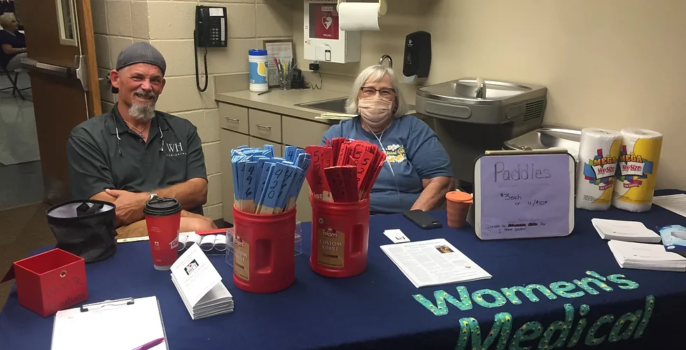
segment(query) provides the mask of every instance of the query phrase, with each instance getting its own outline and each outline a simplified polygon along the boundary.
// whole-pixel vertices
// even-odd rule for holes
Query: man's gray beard
[[[129,115],[139,121],[146,122],[152,120],[155,116],[155,103],[139,104],[133,104],[129,109]]]

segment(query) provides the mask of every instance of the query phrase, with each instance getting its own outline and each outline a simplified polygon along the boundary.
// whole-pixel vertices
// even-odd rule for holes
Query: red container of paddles
[[[361,274],[366,269],[367,263],[369,228],[369,199],[355,202],[343,203],[330,202],[311,198],[312,212],[312,239],[310,265],[313,271],[324,276],[340,278],[349,277]]]
[[[286,147],[284,158],[275,158],[273,146],[267,145],[263,148],[249,148],[245,146],[232,150],[232,166],[235,202],[233,208],[234,228],[233,251],[233,280],[235,285],[243,291],[255,293],[272,293],[286,289],[295,281],[295,245],[296,203],[310,163],[309,157],[304,151],[291,146]]]
[[[246,292],[259,293],[272,293],[286,289],[294,282],[295,274],[294,240],[295,234],[295,220],[296,210],[292,209],[284,213],[269,215],[251,214],[238,209],[234,206],[233,214],[235,231],[233,264],[234,268],[233,280],[236,287]]]
[[[363,141],[354,141],[343,138],[336,138],[329,141],[326,146],[308,146],[305,151],[311,155],[312,162],[307,178],[311,191],[310,200],[312,208],[312,242],[310,264],[312,270],[321,275],[338,278],[350,277],[361,274],[366,269],[367,263],[370,212],[369,193],[385,161],[385,154],[374,145]]]

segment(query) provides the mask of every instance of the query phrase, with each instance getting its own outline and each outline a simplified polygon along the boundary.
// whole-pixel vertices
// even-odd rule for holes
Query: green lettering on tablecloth
[[[531,321],[524,324],[521,328],[516,331],[514,335],[509,350],[528,350],[532,348],[529,346],[521,347],[520,342],[532,340],[538,338],[542,333],[542,326],[540,322],[535,321]]]
[[[587,324],[587,320],[585,318],[581,318],[577,324],[577,325],[570,341],[568,342],[567,347],[574,347],[578,343]],[[580,307],[580,316],[585,317],[590,311],[590,307],[583,303]]]
[[[564,304],[565,314],[565,321],[555,321],[546,329],[539,343],[539,349],[544,350],[559,348],[563,347],[572,328],[574,319],[574,314],[575,310],[571,304]],[[559,332],[557,339],[553,342],[553,337]]]
[[[644,331],[647,326],[655,305],[655,297],[651,295],[646,298],[644,314],[642,319],[634,335],[634,339],[639,339],[642,335]]]
[[[434,297],[436,301],[436,305],[435,306],[421,294],[412,295],[416,300],[430,311],[437,316],[442,316],[448,314],[448,308],[445,301],[447,301],[462,311],[471,310],[473,306],[468,292],[466,288],[462,286],[458,286],[457,289],[460,300],[455,299],[454,297],[443,290],[438,290],[434,292]]]
[[[592,325],[587,334],[585,340],[585,344],[589,346],[593,346],[601,344],[605,340],[606,336],[604,335],[600,337],[596,337],[596,333],[599,333],[600,328],[605,324],[612,323],[614,319],[614,315],[605,315],[599,319]]]
[[[488,289],[483,289],[472,293],[472,298],[475,302],[481,306],[488,308],[500,307],[506,304],[507,302],[503,295],[495,291]],[[488,295],[492,296],[495,300],[493,302],[489,302],[483,299],[483,295]]]
[[[497,345],[496,350],[506,350],[507,344],[512,326],[512,316],[506,312],[495,314],[494,324],[486,339],[482,340],[480,327],[477,320],[473,318],[464,318],[460,319],[460,337],[457,345],[457,349],[466,349],[470,339],[471,338],[472,349],[488,349],[495,339],[499,338]]]
[[[588,293],[592,295],[596,295],[600,293],[589,285],[589,283],[593,282],[599,287],[606,291],[610,292],[614,290],[606,284],[594,278],[586,277],[579,280],[573,280],[574,283],[583,289]]]
[[[586,294],[582,291],[570,293],[570,292],[578,287],[573,283],[562,281],[554,282],[550,284],[551,289],[558,295],[565,298],[577,298]]]
[[[634,313],[628,312],[621,317],[615,323],[610,333],[609,342],[616,342],[622,340],[628,340],[631,336],[633,332],[636,328],[640,320],[643,310],[638,310]],[[629,326],[622,332],[622,327],[626,324]]]
[[[522,301],[517,295],[517,291],[533,302],[541,301],[533,290],[537,290],[551,300],[557,299],[557,295],[566,298],[577,298],[583,296],[587,293],[591,295],[599,295],[598,291],[589,284],[593,283],[596,287],[608,292],[615,290],[603,281],[607,280],[616,283],[620,289],[633,289],[638,288],[638,283],[626,279],[624,275],[618,274],[611,275],[606,278],[593,271],[584,272],[591,277],[584,277],[579,280],[575,279],[571,282],[561,281],[551,283],[549,289],[540,284],[530,284],[526,286],[501,287],[502,295],[498,292],[490,289],[486,289],[475,292],[470,296],[466,286],[457,286],[458,299],[443,290],[434,291],[435,305],[421,294],[414,294],[413,298],[436,316],[443,316],[448,314],[449,308],[446,301],[462,311],[471,310],[473,306],[472,301],[485,308],[494,308],[503,306],[507,303],[505,298],[515,305],[521,305]],[[496,300],[492,302],[482,299],[485,294],[492,296]],[[584,291],[571,292],[578,287]]]
[[[542,350],[561,348],[565,346],[569,348],[575,347],[578,343],[586,329],[588,322],[585,317],[590,314],[590,307],[583,303],[579,309],[580,318],[574,328],[575,309],[571,304],[564,304],[564,319],[552,322],[544,332],[541,323],[537,321],[528,321],[516,331],[511,340],[509,336],[514,320],[510,313],[502,312],[495,315],[493,326],[486,337],[482,339],[482,333],[478,320],[472,317],[460,318],[460,332],[456,350],[486,350],[490,349],[503,350],[507,349],[516,350],[532,350],[536,348]],[[605,315],[595,321],[585,334],[585,344],[591,346],[601,345],[607,338],[611,343],[630,339],[633,333],[635,339],[639,339],[647,326],[655,304],[655,298],[650,294],[645,300],[645,309],[626,313],[612,324],[615,319],[615,315]],[[535,340],[539,338],[538,347],[535,346]],[[570,337],[571,329],[575,330]]]
[[[542,285],[538,284],[530,284],[525,287],[521,286],[517,286],[506,288],[501,288],[503,293],[513,304],[518,305],[522,303],[520,299],[517,297],[516,292],[520,292],[524,294],[531,302],[538,302],[539,298],[532,291],[537,290],[551,300],[558,298],[549,289]]]
[[[639,284],[633,281],[627,279],[626,280],[624,275],[620,274],[612,274],[614,275],[607,276],[608,280],[615,283],[620,284],[625,284],[623,285],[617,286],[621,289],[629,290],[631,289],[635,289],[639,287]]]

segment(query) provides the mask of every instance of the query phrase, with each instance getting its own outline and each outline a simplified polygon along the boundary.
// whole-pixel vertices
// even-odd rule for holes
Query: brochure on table
[[[610,220],[594,218],[591,220],[592,224],[600,236],[602,238],[608,240],[616,240],[633,242],[652,243],[658,243],[661,239],[659,235],[653,231],[645,227],[643,223],[636,221]]]
[[[417,288],[453,283],[474,281],[484,279],[490,279],[492,276],[444,239],[432,240],[385,245],[380,247]]]
[[[686,272],[686,257],[680,255],[676,253],[666,251],[662,245],[619,241],[612,240],[608,242],[609,247],[621,268],[665,271]]]
[[[172,265],[171,274],[172,281],[180,295],[189,313],[193,320],[226,313],[233,311],[233,301],[230,293],[221,281],[222,279],[218,272],[197,244],[194,244]]]

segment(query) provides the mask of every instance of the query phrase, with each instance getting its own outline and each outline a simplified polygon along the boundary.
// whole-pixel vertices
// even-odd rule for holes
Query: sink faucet
[[[382,55],[379,61],[379,65],[383,65],[383,63],[387,58],[389,62],[389,68],[393,68],[393,61],[390,55]]]
[[[483,78],[477,77],[476,82],[477,85],[475,98],[485,98],[486,96],[486,86],[485,82]]]

